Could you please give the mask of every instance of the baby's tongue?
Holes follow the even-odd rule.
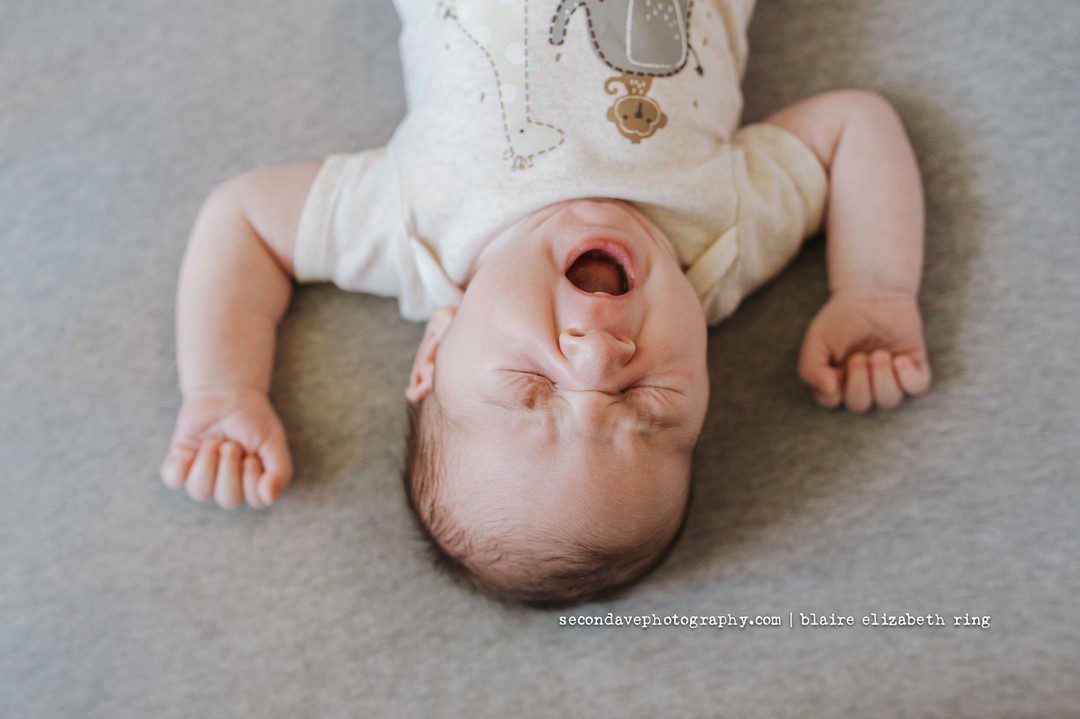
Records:
[[[588,293],[603,292],[613,295],[618,295],[624,292],[622,271],[613,261],[601,253],[589,252],[578,258],[567,272],[567,278],[578,288]]]

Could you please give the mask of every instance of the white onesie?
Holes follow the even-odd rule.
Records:
[[[742,108],[741,84],[747,53],[746,29],[755,0],[395,0],[403,26],[400,42],[409,112],[386,147],[327,157],[304,206],[294,255],[299,281],[332,281],[344,289],[398,297],[402,315],[422,321],[439,305],[457,305],[483,247],[510,224],[551,203],[582,197],[608,197],[631,201],[667,235],[712,324],[731,313],[745,296],[780,271],[795,255],[803,240],[821,227],[827,193],[827,175],[814,153],[791,132],[760,122],[735,131]]]

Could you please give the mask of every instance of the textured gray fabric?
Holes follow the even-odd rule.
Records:
[[[907,123],[922,165],[929,202],[924,309],[937,382],[932,394],[895,412],[860,418],[816,410],[793,373],[800,334],[826,294],[821,240],[710,337],[714,396],[697,462],[697,494],[685,535],[667,565],[623,599],[582,609],[584,614],[754,614],[895,612],[991,615],[992,628],[575,629],[557,626],[561,614],[505,609],[471,595],[432,570],[402,504],[397,477],[403,420],[400,391],[421,328],[398,319],[393,301],[346,295],[326,286],[300,290],[282,333],[273,395],[289,431],[299,476],[272,511],[229,513],[165,491],[155,475],[178,409],[171,316],[178,261],[198,203],[216,182],[247,168],[383,143],[404,111],[391,3],[281,0],[272,7],[218,2],[7,0],[0,5],[0,457],[5,493],[0,516],[0,716],[365,716],[1080,716],[1080,488],[1080,255],[1077,183],[1080,178],[1080,5],[1070,1],[762,0],[752,27],[746,121],[815,91],[847,86],[877,89],[893,101]]]

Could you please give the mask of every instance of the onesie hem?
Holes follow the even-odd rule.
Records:
[[[333,268],[327,266],[327,245],[331,236],[331,225],[333,221],[339,192],[342,186],[341,177],[346,170],[349,154],[336,154],[326,157],[311,186],[302,211],[295,244],[293,262],[295,276],[298,282],[314,282],[329,281],[332,277]]]

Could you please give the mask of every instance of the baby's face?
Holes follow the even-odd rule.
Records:
[[[439,313],[418,356],[408,396],[414,403],[432,391],[431,370],[436,378],[433,391],[450,433],[443,444],[449,472],[444,492],[462,521],[500,522],[546,531],[583,531],[601,542],[631,543],[637,533],[677,520],[688,490],[690,453],[702,426],[708,400],[705,318],[699,300],[658,230],[630,204],[611,200],[574,200],[547,207],[511,226],[485,249],[458,311]]]

